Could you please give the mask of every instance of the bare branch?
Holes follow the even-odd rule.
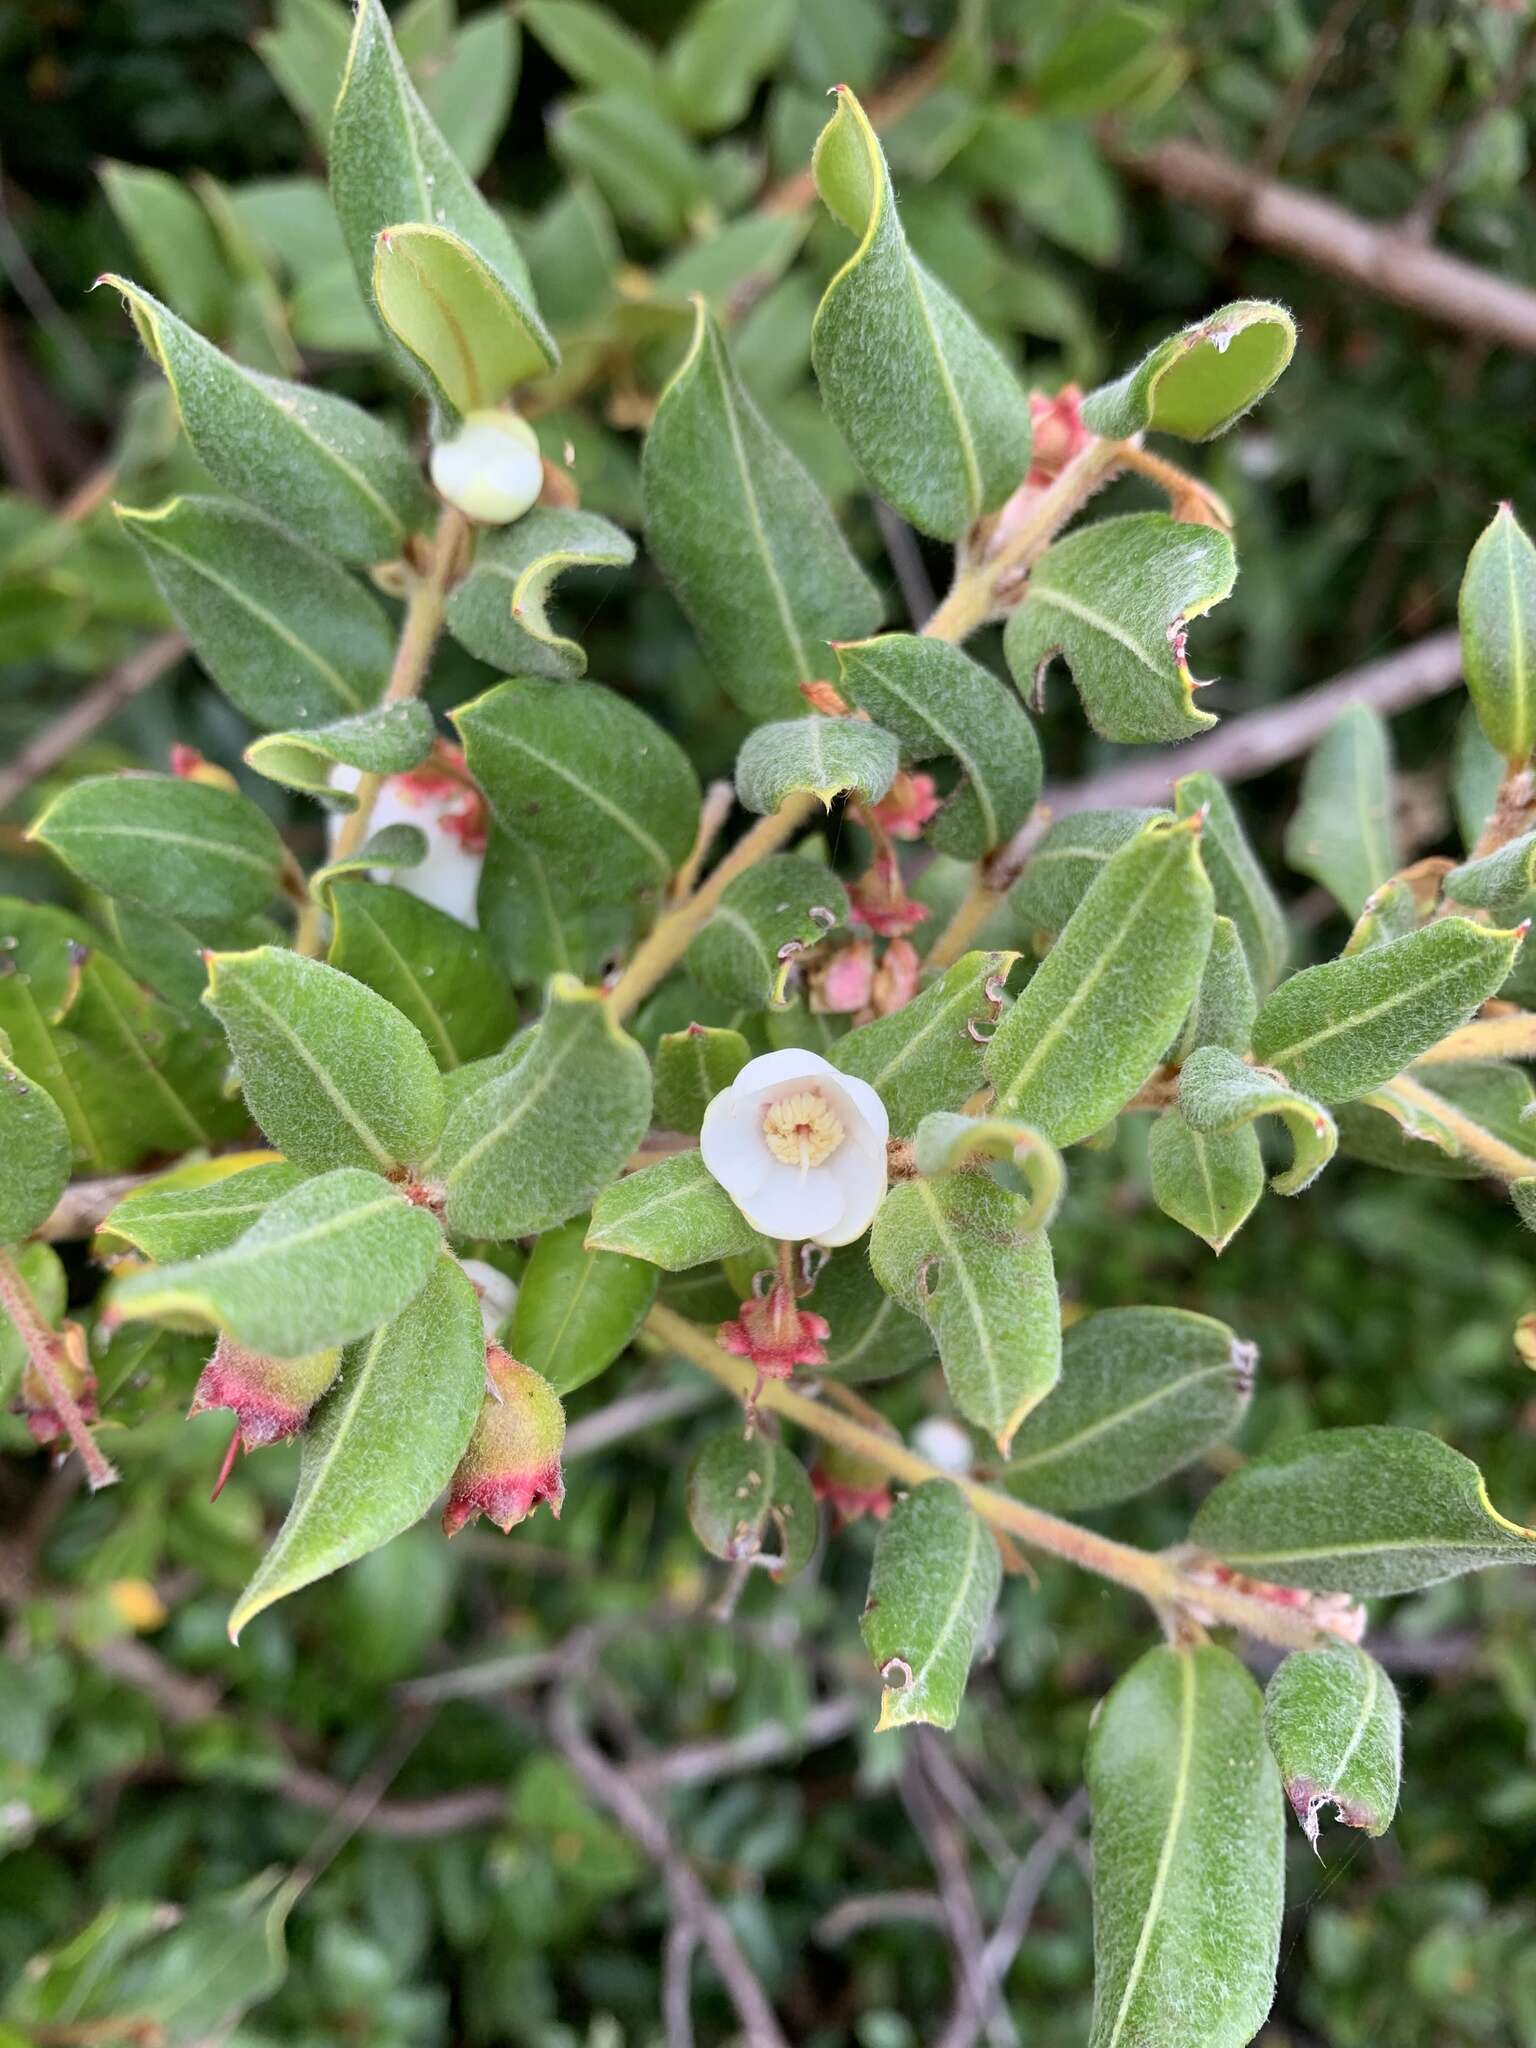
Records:
[[[918,632],[935,611],[937,599],[918,540],[912,528],[882,499],[874,497],[873,504],[877,525],[913,630]]]
[[[929,1891],[901,1890],[850,1897],[843,1900],[819,1921],[814,1930],[814,1938],[825,1947],[839,1946],[869,1928],[895,1921],[918,1922],[932,1926],[941,1932],[947,1929],[945,1908],[937,1893]]]
[[[950,1815],[936,1795],[925,1770],[926,1729],[915,1732],[898,1786],[905,1809],[934,1869],[954,1960],[956,1981],[955,2008],[975,2010],[993,2048],[1014,2048],[1018,2038],[1011,2019],[980,1970],[985,1938],[961,1840]]]

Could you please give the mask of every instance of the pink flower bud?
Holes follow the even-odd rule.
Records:
[[[836,1444],[824,1444],[809,1474],[815,1498],[831,1503],[835,1529],[841,1530],[868,1514],[883,1522],[889,1515],[893,1505],[887,1473],[879,1466]]]
[[[856,939],[830,953],[812,969],[809,979],[810,1007],[814,1013],[851,1014],[861,1010],[869,1003],[875,965],[873,947],[869,940]]]
[[[468,1446],[452,1478],[441,1526],[449,1537],[480,1513],[506,1533],[525,1520],[543,1500],[558,1519],[564,1499],[561,1453],[566,1431],[563,1406],[547,1381],[493,1342],[486,1345],[487,1390]]]
[[[917,993],[922,960],[909,939],[895,937],[889,943],[873,979],[870,997],[870,1008],[875,1017],[888,1016],[903,1008]]]
[[[743,1302],[737,1319],[719,1325],[718,1341],[724,1350],[749,1360],[757,1369],[760,1378],[788,1379],[797,1365],[816,1366],[826,1363],[822,1344],[831,1332],[825,1318],[799,1307],[791,1290],[778,1280],[764,1296]]]
[[[899,771],[889,791],[874,807],[874,815],[894,839],[918,841],[924,825],[939,811],[941,803],[934,778],[925,772]]]
[[[339,1350],[332,1349],[296,1358],[277,1358],[245,1349],[222,1334],[198,1381],[188,1416],[220,1408],[232,1410],[236,1418],[236,1436],[247,1452],[290,1438],[303,1428],[314,1405],[335,1380],[340,1364]]]

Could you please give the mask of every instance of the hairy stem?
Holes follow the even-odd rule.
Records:
[[[757,1404],[872,1463],[906,1486],[943,1478],[958,1486],[977,1515],[994,1529],[1137,1592],[1156,1607],[1190,1607],[1284,1649],[1316,1648],[1330,1639],[1295,1610],[1279,1608],[1228,1586],[1205,1584],[1164,1558],[1118,1543],[976,1482],[947,1473],[897,1442],[779,1381],[769,1380],[757,1395]],[[661,1304],[650,1310],[645,1324],[652,1333],[745,1401],[753,1392],[756,1376],[751,1366],[722,1351],[702,1328]]]
[[[117,1481],[118,1472],[97,1445],[84,1416],[58,1365],[59,1342],[39,1311],[24,1278],[9,1251],[0,1249],[0,1304],[21,1337],[29,1360],[84,1467],[93,1492]]]
[[[1425,1116],[1449,1130],[1461,1146],[1466,1157],[1476,1161],[1490,1175],[1506,1183],[1531,1176],[1536,1170],[1536,1160],[1499,1140],[1431,1088],[1406,1073],[1399,1075],[1391,1085],[1397,1099],[1420,1110]]]
[[[446,506],[440,515],[424,570],[411,584],[404,621],[383,703],[406,702],[419,696],[443,623],[446,598],[458,572],[470,526],[462,513]],[[356,807],[340,827],[332,858],[335,862],[352,857],[366,842],[373,811],[385,777],[365,772],[356,789]],[[293,950],[312,957],[319,954],[323,941],[324,915],[319,905],[309,904],[301,915]]]

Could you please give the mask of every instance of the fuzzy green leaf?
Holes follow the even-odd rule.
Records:
[[[1491,1144],[1507,1151],[1509,1171],[1536,1173],[1536,1133],[1522,1120],[1535,1098],[1528,1075],[1513,1066],[1493,1061],[1436,1062],[1340,1108],[1338,1120],[1342,1150],[1385,1170],[1461,1179],[1483,1178],[1488,1169],[1479,1155]],[[1413,1082],[1411,1097],[1400,1091],[1403,1079]]]
[[[1246,1414],[1258,1352],[1216,1319],[1177,1309],[1145,1307],[1103,1310],[1071,1325],[1064,1336],[1061,1383],[1018,1431],[1004,1478],[1010,1491],[1038,1506],[1066,1513],[1111,1505],[1146,1491],[1229,1437]]]
[[[1245,2048],[1265,2021],[1273,1996],[1284,1900],[1284,1806],[1278,1771],[1265,1741],[1262,1700],[1252,1678],[1226,1649],[1208,1645],[1149,1650],[1103,1701],[1088,1741],[1087,1780],[1092,1816],[1095,1980],[1091,2048]]]
[[[411,221],[381,229],[375,239],[372,282],[373,302],[387,331],[415,364],[443,419],[496,407],[522,383],[554,365],[558,353],[533,304],[530,285],[517,285],[464,238],[444,227]]]
[[[418,701],[380,704],[365,712],[310,729],[267,733],[244,750],[246,763],[266,778],[315,797],[332,809],[349,812],[357,807],[355,795],[331,785],[331,770],[338,764],[385,776],[403,773],[419,765],[431,750],[435,730],[430,710]]]
[[[861,1632],[884,1683],[877,1732],[919,1722],[952,1729],[957,1721],[970,1668],[995,1607],[1001,1583],[1001,1567],[995,1541],[955,1486],[938,1480],[926,1482],[896,1504],[878,1537]]]
[[[228,314],[233,281],[207,211],[182,181],[162,171],[108,160],[100,164],[99,177],[103,193],[132,246],[133,252],[169,304],[196,328],[218,331]]]
[[[1263,1195],[1265,1175],[1262,1155],[1255,1130],[1245,1124],[1218,1136],[1194,1131],[1176,1106],[1159,1114],[1148,1135],[1148,1160],[1151,1190],[1160,1210],[1220,1253],[1247,1219]]]
[[[442,1253],[442,1232],[429,1212],[410,1203],[378,1175],[347,1167],[305,1181],[272,1203],[241,1236],[223,1250],[130,1275],[115,1285],[110,1299],[125,1318],[168,1322],[177,1327],[218,1328],[252,1350],[284,1357],[304,1356],[364,1336],[401,1310],[425,1285]]]
[[[1213,922],[1212,941],[1195,998],[1183,1024],[1177,1043],[1167,1056],[1170,1064],[1181,1065],[1200,1047],[1213,1044],[1239,1053],[1248,1046],[1259,1003],[1237,929],[1231,919],[1217,914]]]
[[[693,1150],[645,1167],[604,1188],[595,1203],[586,1242],[594,1250],[623,1252],[673,1273],[752,1252],[761,1241],[735,1204],[704,1166],[700,1154]]]
[[[787,716],[804,708],[797,685],[828,674],[827,640],[871,632],[882,617],[882,599],[851,553],[818,486],[766,422],[736,375],[719,328],[701,300],[691,347],[660,399],[646,440],[642,465],[647,541],[733,701],[751,717]]]
[[[584,1244],[589,1220],[583,1216],[541,1236],[521,1279],[509,1333],[509,1345],[516,1357],[539,1373],[560,1396],[582,1386],[606,1369],[630,1343],[655,1298],[659,1277],[656,1266],[626,1255],[593,1250]]]
[[[1292,1138],[1294,1156],[1291,1168],[1274,1176],[1270,1184],[1278,1194],[1294,1195],[1309,1185],[1329,1162],[1337,1148],[1338,1137],[1333,1118],[1317,1103],[1296,1093],[1274,1075],[1248,1065],[1227,1047],[1211,1044],[1194,1052],[1181,1069],[1179,1079],[1179,1111],[1193,1132],[1207,1136],[1225,1136],[1265,1115],[1278,1115]]]
[[[735,778],[738,798],[747,809],[770,816],[793,794],[810,793],[827,807],[840,794],[855,792],[874,803],[887,793],[901,763],[896,738],[865,719],[813,716],[758,726],[748,737],[738,755]]]
[[[1011,693],[956,646],[906,633],[837,645],[838,687],[846,698],[898,738],[905,759],[920,762],[940,755],[954,759],[962,775],[925,831],[927,839],[942,851],[972,861],[1006,841],[1029,815],[1040,792],[1042,768],[1039,744],[1027,714]]]
[[[1229,304],[1160,344],[1122,378],[1089,394],[1082,407],[1084,423],[1094,432],[1116,441],[1150,429],[1201,442],[1225,432],[1269,390],[1288,365],[1296,344],[1296,326],[1286,309],[1271,302],[1245,300]]]
[[[816,315],[812,336],[813,359],[824,402],[874,489],[922,532],[955,542],[1015,489],[1030,465],[1031,431],[1028,400],[1011,368],[948,291],[913,256],[900,222],[885,158],[865,112],[851,91],[839,86],[836,111],[816,144],[812,170],[826,206],[860,242],[828,287]]]
[[[261,728],[321,724],[361,712],[383,695],[393,656],[394,634],[381,604],[339,565],[260,513],[229,500],[184,495],[151,512],[119,505],[117,519],[138,549],[202,665],[237,709]]]
[[[1351,917],[1358,917],[1368,898],[1392,875],[1398,864],[1392,808],[1390,739],[1383,719],[1367,705],[1355,704],[1339,716],[1310,755],[1304,770],[1298,807],[1285,834],[1285,858],[1292,868],[1323,884]]]
[[[549,135],[555,153],[577,178],[590,177],[617,216],[664,246],[681,241],[711,205],[711,163],[653,99],[607,91],[563,103]]]
[[[709,921],[690,944],[684,959],[689,973],[710,993],[760,1010],[780,995],[785,973],[798,953],[812,946],[848,917],[848,900],[842,884],[826,864],[806,856],[780,855],[764,859],[729,883]]]
[[[290,1194],[307,1178],[302,1170],[286,1161],[268,1159],[196,1186],[156,1183],[131,1195],[115,1206],[98,1230],[97,1250],[129,1246],[159,1266],[196,1259],[230,1248],[279,1198]]]
[[[644,1136],[652,1108],[651,1072],[643,1051],[615,1023],[602,996],[565,976],[556,977],[530,1050],[513,1071],[494,1080],[459,1104],[448,1119],[436,1162],[446,1191],[448,1225],[456,1234],[500,1238],[524,1236],[556,1225],[591,1206]]]
[[[349,1165],[384,1172],[399,1164],[420,1164],[430,1153],[444,1122],[442,1084],[431,1054],[417,1029],[386,999],[336,968],[276,947],[211,956],[205,1002],[225,1027],[249,1110],[270,1140],[294,1162],[312,1171]]]
[[[1107,863],[1042,965],[999,1025],[986,1054],[986,1069],[998,1090],[997,1111],[1034,1125],[1060,1147],[1088,1136],[1123,1108],[1151,1074],[1181,1025],[1199,986],[1213,926],[1212,891],[1200,861],[1198,822],[1155,818]],[[1081,1057],[1085,1042],[1097,1048],[1092,1061]]]
[[[366,564],[399,557],[409,534],[427,524],[431,507],[419,472],[405,446],[382,423],[353,403],[310,386],[294,384],[242,368],[129,280],[111,274],[101,279],[123,293],[144,346],[169,383],[187,439],[215,479],[270,514],[315,546],[351,562]]]
[[[1254,987],[1262,994],[1269,990],[1283,972],[1289,950],[1289,935],[1285,913],[1249,841],[1228,790],[1216,777],[1200,771],[1180,778],[1174,785],[1176,815],[1182,818],[1203,810],[1202,859],[1212,884],[1218,913],[1232,920],[1241,939]]]
[[[1488,855],[1455,866],[1444,876],[1444,893],[1448,899],[1472,908],[1484,909],[1515,921],[1521,916],[1532,890],[1536,888],[1536,830],[1515,838]]]
[[[1004,1000],[1004,984],[1018,956],[1010,952],[977,950],[964,955],[938,980],[893,1015],[857,1028],[836,1042],[827,1056],[842,1071],[866,1080],[885,1101],[893,1137],[912,1136],[925,1115],[938,1110],[958,1111],[983,1082],[985,1050]]]
[[[635,706],[598,684],[519,679],[500,683],[452,714],[464,743],[468,765],[503,829],[552,861],[569,867],[570,848],[580,845],[590,900],[614,901],[644,889],[659,889],[681,865],[694,841],[700,795],[693,767],[675,740]]]
[[[384,997],[416,1027],[438,1065],[445,1072],[500,1049],[518,1023],[516,1009],[484,935],[400,888],[349,880],[328,892],[333,926],[328,962]]]
[[[1019,1424],[1056,1384],[1061,1366],[1060,1310],[1050,1246],[1043,1230],[1025,1230],[1031,1205],[981,1174],[949,1173],[938,1178],[903,1181],[891,1190],[876,1216],[870,1243],[870,1261],[881,1284],[903,1308],[920,1315],[934,1334],[950,1395],[961,1414],[991,1435],[1005,1457]]]
[[[1166,814],[1153,809],[1126,808],[1073,812],[1051,823],[1010,892],[1009,908],[1032,938],[1055,940],[1109,859],[1136,836],[1151,819]]]
[[[1394,1077],[1450,1031],[1465,1023],[1484,1000],[1495,994],[1511,969],[1521,944],[1521,932],[1494,930],[1449,916],[1390,943],[1305,970],[1289,978],[1263,1005],[1253,1030],[1252,1052],[1259,1064],[1278,1069],[1299,1089],[1327,1104],[1365,1095]]]
[[[361,0],[333,119],[329,155],[332,198],[359,284],[379,310],[398,357],[415,376],[425,375],[433,397],[455,409],[478,375],[494,373],[499,386],[473,402],[494,405],[511,387],[502,380],[516,366],[512,382],[558,362],[558,353],[533,303],[526,265],[505,225],[476,189],[426,110],[400,58],[381,0]],[[447,370],[455,352],[439,350],[450,312],[469,315],[474,329],[474,378]],[[382,270],[376,270],[376,241],[384,230],[404,228],[409,248],[396,269],[385,250]],[[445,296],[449,307],[424,326],[432,292]]]
[[[836,1251],[819,1275],[811,1306],[829,1322],[830,1333],[824,1344],[827,1375],[856,1385],[874,1382],[906,1372],[933,1360],[935,1349],[931,1333],[919,1317],[900,1307],[878,1282],[869,1261],[867,1243],[862,1242]]]
[[[334,0],[275,0],[275,28],[258,30],[251,40],[287,99],[322,149],[328,141],[331,116],[346,61],[350,26],[345,9]]]
[[[795,1576],[810,1560],[816,1545],[818,1522],[815,1500],[805,1468],[783,1445],[758,1433],[746,1438],[738,1426],[710,1437],[696,1454],[688,1473],[687,1502],[690,1522],[699,1541],[711,1555],[732,1562],[762,1558],[776,1580]]]
[[[45,846],[85,882],[109,894],[126,896],[151,908],[194,920],[238,920],[261,910],[276,892],[283,856],[282,844],[270,820],[245,797],[219,787],[169,775],[134,774],[85,777],[69,785],[36,820],[28,836]]]
[[[1185,627],[1231,594],[1237,561],[1229,537],[1207,526],[1177,522],[1164,513],[1136,513],[1097,522],[1055,543],[1038,560],[1004,633],[1005,658],[1022,692],[1039,697],[1046,672],[1057,655],[1067,661],[1091,726],[1103,738],[1126,743],[1175,741],[1213,726],[1215,717],[1194,708],[1196,683],[1185,658]]]
[[[662,70],[663,90],[669,107],[697,133],[712,134],[735,125],[745,116],[758,83],[778,65],[798,14],[798,0],[702,0],[667,48]]]
[[[1019,1213],[1016,1228],[1027,1233],[1050,1223],[1065,1186],[1065,1166],[1053,1145],[1030,1127],[1002,1119],[940,1111],[924,1117],[915,1134],[914,1151],[918,1173],[929,1178],[972,1164],[984,1164],[993,1180],[1009,1194],[1029,1196],[1028,1206]]]
[[[653,95],[658,89],[658,68],[651,48],[606,7],[589,0],[525,0],[521,15],[527,28],[559,65],[581,84],[596,90],[610,90],[643,98]]]
[[[1496,1513],[1476,1465],[1428,1432],[1400,1427],[1367,1426],[1314,1431],[1252,1460],[1210,1493],[1191,1524],[1190,1541],[1241,1573],[1291,1586],[1364,1598],[1413,1591],[1488,1565],[1536,1562],[1536,1535]]]
[[[483,534],[471,569],[448,596],[445,621],[454,638],[482,660],[509,673],[561,680],[583,675],[587,657],[578,642],[557,632],[546,609],[556,580],[569,569],[622,568],[634,560],[634,542],[619,528],[589,512],[537,506],[510,526]]]
[[[1320,1810],[1331,1804],[1339,1821],[1375,1837],[1386,1833],[1396,1812],[1401,1774],[1401,1709],[1391,1678],[1363,1649],[1342,1642],[1322,1650],[1294,1652],[1274,1671],[1265,1692],[1265,1729],[1287,1796],[1310,1842],[1317,1844]]]
[[[685,1030],[662,1034],[655,1052],[655,1119],[662,1129],[697,1135],[705,1110],[715,1095],[730,1084],[752,1054],[746,1039],[734,1030],[691,1023]]]
[[[16,1243],[45,1221],[71,1176],[72,1152],[70,1133],[64,1117],[50,1095],[0,1052],[0,1159],[5,1163],[0,1178],[0,1245]]]
[[[505,976],[515,987],[541,989],[555,973],[570,973],[585,981],[597,981],[608,963],[622,955],[633,936],[639,911],[635,904],[602,900],[590,876],[574,872],[563,850],[530,844],[503,830],[492,829],[476,898],[479,924]]]
[[[1475,712],[1486,738],[1511,769],[1523,766],[1536,746],[1536,549],[1508,503],[1504,502],[1471,551],[1458,598],[1463,670]]]
[[[356,852],[326,863],[311,872],[309,879],[309,895],[314,902],[323,906],[328,902],[330,891],[338,880],[369,875],[374,869],[407,870],[421,866],[427,858],[429,847],[426,835],[420,828],[402,823],[393,823],[374,832]]]
[[[404,1308],[345,1353],[336,1383],[317,1408],[305,1433],[298,1485],[288,1517],[229,1618],[232,1641],[253,1617],[278,1600],[377,1548],[422,1517],[448,1481],[470,1436],[485,1390],[485,1348],[478,1302],[471,1284],[452,1260],[439,1254],[427,1283]]]

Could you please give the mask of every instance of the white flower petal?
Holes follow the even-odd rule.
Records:
[[[831,1246],[850,1242],[867,1229],[885,1189],[888,1116],[877,1094],[868,1084],[842,1075],[819,1055],[794,1047],[751,1059],[732,1083],[707,1105],[700,1136],[700,1152],[706,1167],[758,1231],[790,1241],[812,1239]],[[823,1162],[807,1169],[776,1159],[762,1132],[764,1107],[803,1087],[820,1093],[842,1122],[843,1140]]]
[[[836,1086],[853,1111],[855,1119],[865,1125],[881,1147],[887,1142],[889,1134],[889,1117],[883,1101],[871,1085],[859,1077],[837,1073]]]
[[[799,1168],[774,1162],[772,1172],[749,1200],[736,1199],[748,1221],[765,1236],[796,1241],[821,1235],[823,1230],[834,1230],[840,1225],[846,1200],[841,1185],[823,1170],[812,1170],[802,1178]]]
[[[787,1048],[751,1058],[738,1072],[728,1092],[755,1097],[789,1083],[816,1083],[826,1077],[838,1078],[830,1063],[816,1053],[798,1048]]]
[[[832,1177],[842,1189],[843,1213],[832,1230],[821,1230],[815,1233],[819,1242],[833,1247],[851,1242],[869,1227],[885,1193],[887,1178],[883,1149],[878,1161],[853,1146],[845,1145],[827,1162],[822,1171]]]

